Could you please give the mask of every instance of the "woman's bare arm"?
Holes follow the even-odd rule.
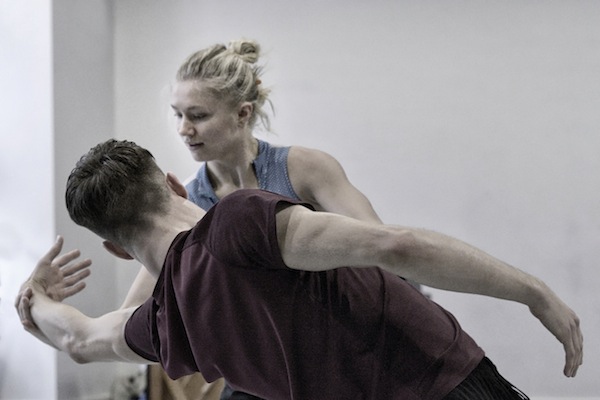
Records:
[[[382,222],[367,197],[350,182],[343,168],[335,158],[328,154],[319,150],[306,148],[298,146],[291,146],[288,156],[288,174],[294,190],[301,200],[309,203],[319,210],[335,213],[366,221]]]

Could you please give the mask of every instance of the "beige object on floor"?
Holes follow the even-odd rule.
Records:
[[[220,379],[210,383],[206,382],[201,374],[197,373],[192,375],[182,377],[176,380],[171,380],[159,365],[151,365],[148,369],[149,380],[148,391],[149,400],[219,400],[220,395],[224,386],[224,380]]]

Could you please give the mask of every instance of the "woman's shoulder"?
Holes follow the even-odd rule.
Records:
[[[347,182],[347,178],[343,168],[336,158],[324,151],[312,148],[300,146],[291,146],[289,152],[287,165],[289,178],[292,185],[299,198],[314,205],[318,209],[323,209],[318,200],[318,193],[323,193],[323,190],[328,191],[328,188],[338,187],[340,183]]]
[[[339,169],[340,165],[336,158],[327,152],[318,149],[301,146],[293,145],[289,146],[288,161],[288,165],[294,163],[304,167],[314,168],[320,170],[334,167]]]
[[[263,150],[276,151],[289,151],[290,153],[294,153],[293,156],[298,157],[307,157],[311,159],[335,159],[332,155],[322,150],[317,149],[304,146],[296,145],[290,145],[274,143],[264,140],[258,139],[259,144],[259,148],[262,148]]]

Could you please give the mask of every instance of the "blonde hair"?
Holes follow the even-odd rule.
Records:
[[[229,100],[233,106],[244,102],[250,102],[253,106],[253,112],[249,122],[252,129],[259,119],[266,131],[270,131],[270,123],[268,115],[264,111],[263,107],[266,102],[273,108],[272,104],[268,98],[270,91],[261,84],[260,78],[263,68],[256,64],[260,54],[260,47],[258,43],[252,40],[243,39],[232,41],[226,46],[222,44],[217,44],[191,54],[178,69],[176,76],[177,81],[200,80],[208,84],[218,97]]]

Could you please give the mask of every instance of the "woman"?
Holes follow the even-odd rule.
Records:
[[[259,122],[269,130],[269,119],[263,108],[268,101],[269,90],[264,87],[260,79],[261,68],[255,64],[259,57],[260,46],[255,41],[241,40],[227,45],[215,45],[192,54],[179,68],[173,88],[171,105],[176,119],[177,131],[195,161],[203,162],[195,177],[186,184],[189,199],[207,210],[221,198],[234,191],[243,188],[259,188],[279,193],[311,204],[315,209],[337,213],[363,220],[381,223],[369,200],[350,183],[341,165],[331,156],[321,151],[297,146],[277,147],[255,138],[252,133]],[[151,294],[153,279],[142,268],[125,301],[128,306],[139,304]]]
[[[259,188],[279,193],[311,204],[315,209],[342,214],[359,219],[382,223],[367,198],[350,183],[341,165],[331,156],[321,151],[297,146],[277,147],[254,137],[253,130],[261,123],[268,131],[270,126],[269,119],[264,109],[270,91],[262,84],[260,76],[263,69],[257,64],[261,51],[258,43],[248,40],[232,41],[228,46],[218,44],[194,53],[185,60],[178,70],[173,88],[171,105],[176,119],[177,131],[195,161],[203,162],[195,177],[186,186],[189,199],[203,208],[208,209],[226,195],[241,188]],[[128,294],[122,308],[140,304],[150,296],[156,280],[142,267]],[[226,387],[221,399],[256,398],[232,391]]]

